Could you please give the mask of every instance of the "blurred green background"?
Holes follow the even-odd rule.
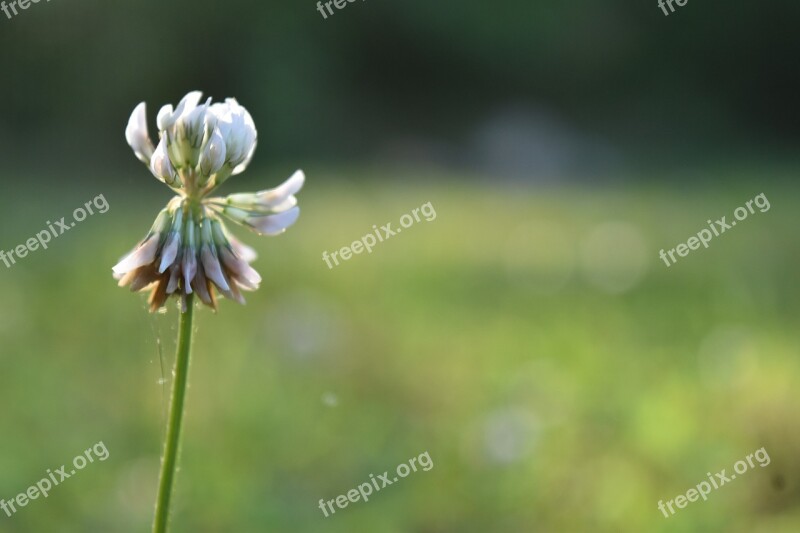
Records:
[[[111,453],[10,517],[0,512],[0,532],[136,532],[150,529],[173,357],[177,312],[148,315],[143,296],[116,288],[109,268],[142,237],[171,194],[137,161],[124,142],[124,129],[133,106],[144,99],[152,129],[157,108],[196,88],[218,99],[233,95],[253,114],[261,141],[250,169],[223,186],[224,194],[276,186],[300,166],[308,176],[297,225],[278,238],[238,235],[260,253],[254,265],[265,281],[244,307],[223,300],[219,313],[199,310],[173,526],[175,532],[402,532],[657,531],[794,532],[800,528],[800,458],[798,326],[798,157],[797,3],[689,3],[668,17],[650,3],[419,1],[357,1],[324,21],[312,2],[60,2],[34,4],[10,21],[0,14],[3,82],[0,86],[0,249],[8,251],[101,193],[111,205],[8,269],[0,263],[0,494],[7,501],[100,440]],[[429,201],[438,214],[330,271],[320,258]],[[667,269],[657,252],[673,247],[762,192],[772,204]],[[666,520],[656,507],[762,447],[772,459]],[[426,451],[435,464],[326,518],[317,506]]]

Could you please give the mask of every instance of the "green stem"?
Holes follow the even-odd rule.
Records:
[[[192,332],[193,304],[193,295],[189,294],[187,298],[187,310],[180,315],[179,334],[174,374],[174,378],[164,454],[161,465],[160,478],[153,529],[153,533],[166,533],[167,527],[171,495],[177,464],[177,459],[189,365]]]

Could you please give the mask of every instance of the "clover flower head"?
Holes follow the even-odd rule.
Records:
[[[302,187],[306,178],[300,169],[277,188],[251,193],[232,194],[226,197],[208,197],[210,193],[229,178],[244,171],[253,157],[257,142],[257,130],[250,114],[232,97],[222,103],[212,103],[210,98],[201,104],[202,93],[195,91],[186,95],[174,109],[172,105],[163,106],[157,116],[159,141],[155,146],[149,136],[144,101],[135,107],[124,135],[137,158],[147,165],[153,175],[177,194],[159,214],[145,238],[111,270],[121,286],[129,286],[132,291],[150,290],[150,311],[162,308],[170,294],[178,296],[185,312],[187,295],[196,293],[202,302],[217,309],[215,290],[229,298],[244,304],[241,290],[257,290],[262,277],[249,265],[256,257],[254,250],[240,242],[227,231],[224,219],[263,235],[279,235],[295,222],[300,214],[295,195]]]

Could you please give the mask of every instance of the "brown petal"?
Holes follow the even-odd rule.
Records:
[[[168,279],[164,278],[158,281],[152,290],[148,301],[151,312],[155,312],[164,306],[165,303],[168,296],[167,289]]]

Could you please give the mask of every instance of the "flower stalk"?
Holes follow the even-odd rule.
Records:
[[[163,533],[167,531],[172,491],[177,465],[177,459],[179,448],[189,367],[192,335],[192,325],[194,308],[192,294],[187,297],[187,310],[180,315],[179,334],[175,365],[173,376],[173,383],[164,453],[161,464],[160,477],[153,529],[153,533]]]

